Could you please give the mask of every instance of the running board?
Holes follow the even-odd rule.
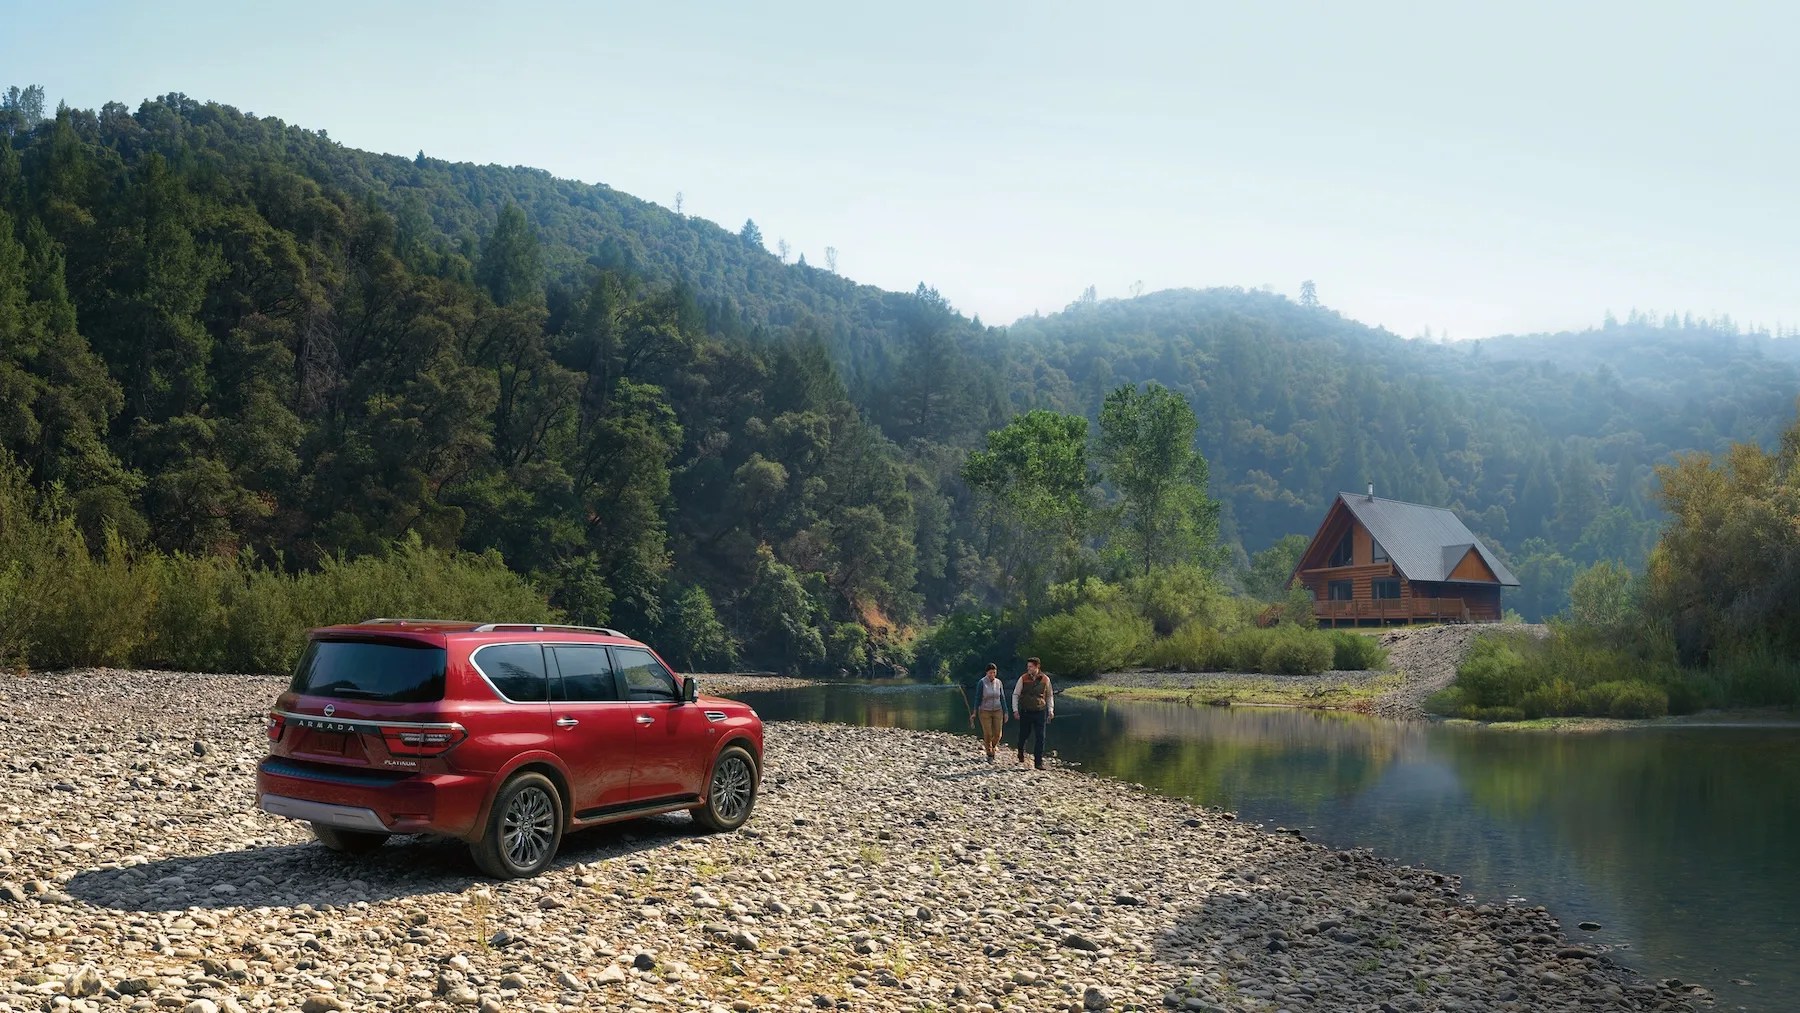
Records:
[[[700,799],[697,795],[667,797],[624,805],[617,805],[584,810],[575,814],[573,824],[582,825],[656,815],[699,805]]]

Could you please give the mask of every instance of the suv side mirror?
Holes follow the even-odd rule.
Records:
[[[687,703],[695,703],[698,698],[698,687],[697,680],[692,676],[684,676],[682,683],[682,700]]]

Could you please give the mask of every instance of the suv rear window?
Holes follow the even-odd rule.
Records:
[[[296,693],[339,698],[401,703],[440,701],[444,696],[447,653],[443,647],[409,641],[315,640],[308,643],[289,688]]]

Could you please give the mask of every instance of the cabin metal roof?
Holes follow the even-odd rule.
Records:
[[[1472,547],[1504,586],[1518,586],[1519,582],[1505,566],[1467,527],[1452,510],[1342,491],[1338,496],[1354,517],[1382,547],[1402,575],[1412,581],[1475,583],[1485,582],[1453,581],[1449,575]]]

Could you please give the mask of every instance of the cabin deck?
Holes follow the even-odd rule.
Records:
[[[1467,603],[1461,599],[1412,597],[1403,599],[1359,600],[1316,600],[1314,604],[1315,620],[1322,625],[1332,626],[1371,623],[1382,625],[1400,623],[1490,621],[1473,618]]]

